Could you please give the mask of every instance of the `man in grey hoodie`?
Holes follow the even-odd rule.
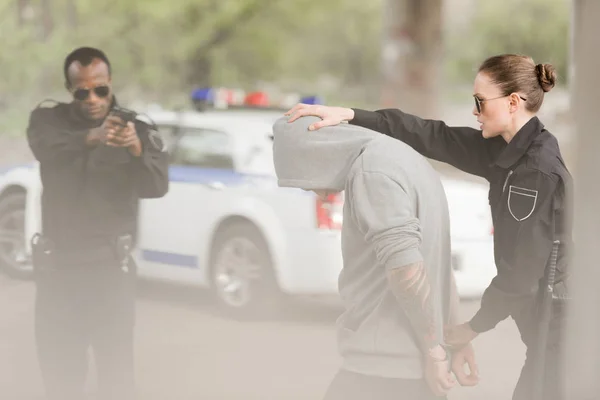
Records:
[[[361,127],[346,124],[309,131],[308,126],[320,119],[313,117],[303,117],[290,124],[284,116],[274,124],[274,162],[279,186],[311,190],[321,196],[344,191],[345,197],[343,213],[342,242],[343,268],[339,278],[339,291],[345,310],[338,320],[338,346],[344,362],[325,395],[326,400],[379,399],[426,399],[445,395],[454,384],[450,371],[449,358],[443,346],[443,327],[457,318],[456,313],[457,300],[451,269],[448,205],[439,176],[426,159],[404,143]],[[477,374],[471,347],[466,347],[453,355],[453,369],[461,385],[477,384]],[[468,363],[472,373],[468,376],[463,369],[464,363]]]

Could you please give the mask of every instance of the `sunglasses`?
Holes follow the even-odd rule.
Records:
[[[482,103],[487,102],[485,101],[490,101],[503,98],[510,96],[508,95],[502,96],[494,98],[488,99],[480,99],[477,95],[473,95],[477,112],[480,113],[482,112]],[[518,97],[524,101],[526,101],[526,99],[521,96]]]
[[[86,100],[89,96],[92,90],[98,98],[104,98],[108,96],[110,92],[110,88],[106,85],[102,85],[90,89],[80,88],[73,91],[73,97],[77,100],[82,101]]]

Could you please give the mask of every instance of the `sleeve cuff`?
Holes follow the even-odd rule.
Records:
[[[423,261],[422,253],[416,248],[412,248],[398,253],[388,258],[385,264],[386,269],[389,270],[401,267]]]
[[[485,308],[480,308],[473,318],[469,321],[469,325],[473,331],[477,333],[481,333],[486,332],[494,328],[500,322],[492,316],[486,314]]]
[[[375,112],[361,109],[353,108],[352,109],[354,112],[354,118],[348,122],[351,124],[367,128],[375,130],[378,123],[379,114]]]

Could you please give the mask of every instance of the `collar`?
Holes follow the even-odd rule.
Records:
[[[496,165],[502,168],[507,169],[514,165],[527,151],[530,146],[535,139],[544,128],[544,126],[537,117],[532,117],[517,133],[500,154],[495,162]]]

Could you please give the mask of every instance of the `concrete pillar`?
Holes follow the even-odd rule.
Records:
[[[575,205],[575,237],[576,247],[572,285],[574,297],[570,304],[571,319],[568,325],[566,340],[565,368],[564,372],[567,376],[567,399],[588,400],[600,398],[600,201],[600,54],[598,50],[600,34],[600,0],[574,0],[573,6],[572,53],[572,109],[576,128]]]

